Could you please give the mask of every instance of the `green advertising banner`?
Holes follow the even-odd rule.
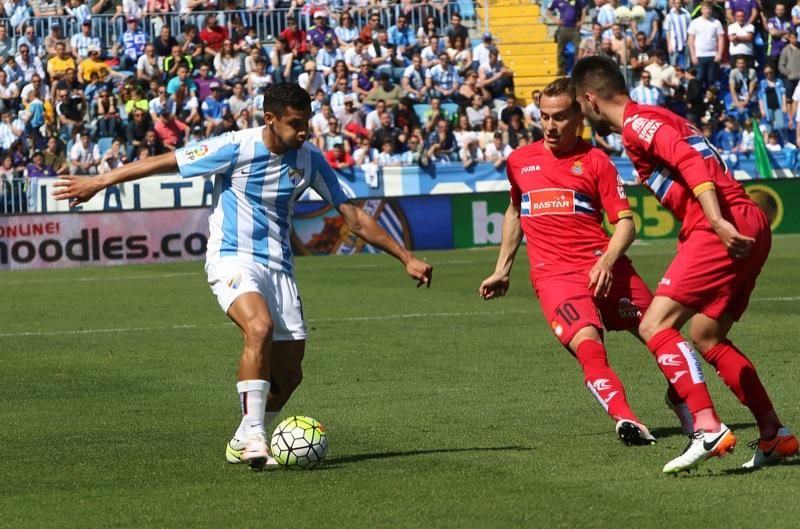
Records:
[[[501,240],[503,216],[510,200],[507,192],[452,195],[453,239],[455,248],[465,248],[499,244]],[[774,233],[800,233],[800,207],[784,207],[788,204],[800,204],[800,179],[770,179],[742,183],[750,196],[765,212],[769,218]],[[680,229],[680,224],[668,211],[663,208],[647,189],[642,186],[627,186],[626,190],[633,210],[637,233],[637,237],[643,239],[676,238]]]

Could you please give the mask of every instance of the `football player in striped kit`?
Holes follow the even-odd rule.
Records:
[[[511,200],[504,217],[501,247],[494,273],[481,283],[478,294],[486,301],[505,295],[510,285],[510,274],[519,244],[526,236],[531,280],[545,318],[556,337],[576,358],[582,367],[586,386],[616,424],[617,435],[625,444],[648,445],[656,441],[629,406],[622,383],[608,363],[602,330],[629,330],[635,334],[642,315],[651,302],[651,293],[624,253],[635,238],[633,215],[616,168],[605,153],[583,141],[576,133],[583,119],[568,78],[559,78],[542,90],[539,104],[544,139],[514,151],[508,159],[506,170],[511,186]],[[603,228],[603,210],[617,229],[610,239]]]
[[[387,252],[402,262],[408,275],[422,285],[431,286],[432,267],[414,256],[399,244],[369,215],[348,200],[332,170],[318,149],[307,142],[311,103],[308,94],[296,84],[280,83],[267,88],[264,97],[265,126],[227,133],[166,154],[143,160],[94,178],[66,177],[55,184],[54,198],[70,199],[72,205],[87,201],[97,192],[109,186],[154,175],[178,171],[184,177],[218,174],[214,205],[209,218],[209,236],[205,267],[209,284],[221,307],[243,333],[244,345],[239,364],[237,388],[242,408],[241,423],[226,448],[226,458],[230,463],[248,462],[251,468],[259,470],[274,462],[268,453],[267,440],[268,429],[302,379],[301,363],[304,355],[307,332],[299,293],[294,278],[294,265],[290,242],[294,203],[309,188],[337,209],[353,232],[370,244]]]
[[[755,453],[743,467],[756,468],[779,462],[800,452],[796,436],[781,422],[753,364],[727,337],[732,327],[744,313],[771,246],[771,228],[766,216],[749,197],[716,150],[700,132],[686,120],[661,107],[638,104],[630,99],[625,82],[616,65],[597,56],[579,60],[572,73],[578,100],[584,114],[601,134],[616,132],[622,134],[624,147],[633,164],[640,182],[650,189],[664,208],[672,212],[682,223],[677,254],[659,283],[654,298],[639,327],[639,333],[658,360],[684,356],[694,350],[678,331],[690,320],[690,336],[695,346],[742,403],[749,408],[759,426],[760,438],[752,443]],[[736,442],[735,436],[719,419],[707,394],[696,390],[699,384],[687,384],[692,379],[675,371],[674,389],[692,412],[695,429],[683,454],[665,465],[664,472],[673,473],[694,468],[710,457],[719,456],[731,451]]]

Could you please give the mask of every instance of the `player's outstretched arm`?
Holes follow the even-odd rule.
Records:
[[[113,185],[142,178],[161,173],[177,171],[178,167],[175,151],[137,161],[101,175],[90,177],[66,175],[61,176],[59,180],[54,183],[53,197],[57,200],[70,200],[70,206],[75,206],[89,200],[99,191]]]
[[[510,275],[515,257],[523,236],[519,211],[514,203],[510,202],[503,220],[501,245],[495,272],[481,283],[479,290],[480,297],[486,300],[504,296],[510,287]]]
[[[432,278],[432,266],[416,257],[398,244],[395,240],[368,215],[361,209],[349,202],[345,202],[339,205],[337,209],[352,232],[368,243],[388,253],[403,263],[409,276],[418,281],[417,288],[425,284],[430,289]]]
[[[610,240],[607,249],[595,264],[589,273],[589,288],[594,288],[594,297],[606,297],[612,285],[613,279],[612,269],[617,260],[622,257],[635,239],[636,234],[633,220],[629,216],[618,220],[615,226],[615,231]]]

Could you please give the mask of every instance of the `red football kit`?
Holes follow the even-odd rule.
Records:
[[[611,291],[606,298],[594,298],[592,289],[588,288],[589,272],[608,246],[609,238],[602,226],[602,210],[606,212],[611,223],[615,223],[621,218],[633,216],[616,168],[605,154],[579,139],[570,153],[556,155],[540,141],[514,151],[507,161],[507,175],[511,185],[511,200],[519,211],[522,230],[526,237],[531,279],[546,319],[562,344],[567,345],[579,329],[588,326],[613,330],[636,328],[652,297],[648,288],[636,273],[626,256],[618,260],[613,269],[614,278]]]
[[[640,182],[649,188],[664,207],[669,210],[683,223],[679,236],[678,253],[658,285],[656,294],[668,297],[716,320],[728,311],[738,321],[746,308],[757,277],[768,255],[771,245],[771,232],[767,217],[748,196],[740,183],[736,181],[717,151],[688,121],[663,108],[631,102],[625,106],[622,136],[624,147],[634,166]],[[696,196],[708,190],[715,190],[723,217],[734,225],[741,234],[755,238],[750,254],[746,259],[732,259],[711,227]]]

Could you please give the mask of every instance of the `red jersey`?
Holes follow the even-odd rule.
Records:
[[[560,274],[590,270],[608,246],[609,238],[602,226],[602,211],[605,210],[611,222],[615,223],[621,218],[633,216],[616,167],[602,151],[579,139],[570,153],[555,155],[541,140],[512,152],[508,159],[506,170],[511,186],[511,200],[520,212],[521,226],[526,238],[532,280]]]
[[[626,105],[624,112],[622,138],[624,147],[634,166],[639,181],[651,190],[661,204],[675,215],[683,224],[681,232],[683,236],[696,227],[711,228],[696,197],[700,193],[715,188],[722,215],[730,221],[730,207],[741,205],[755,205],[727,167],[716,149],[690,122],[661,107],[648,105],[640,105],[632,101]]]

